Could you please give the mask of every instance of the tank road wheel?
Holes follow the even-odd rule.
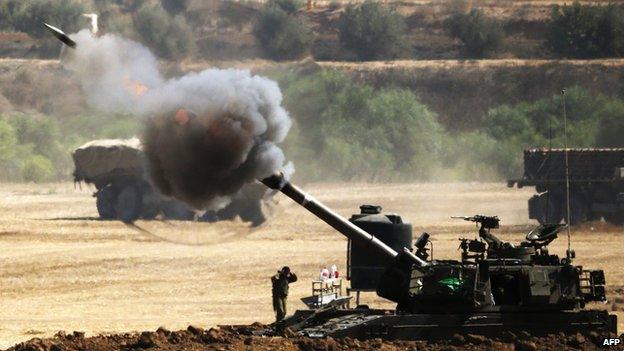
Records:
[[[116,217],[115,210],[115,205],[117,194],[115,190],[112,186],[108,185],[99,190],[96,194],[96,205],[100,218],[107,220],[113,219]]]
[[[131,223],[138,219],[141,213],[142,196],[136,187],[132,185],[126,185],[118,194],[115,204],[115,211],[117,218],[125,223]]]

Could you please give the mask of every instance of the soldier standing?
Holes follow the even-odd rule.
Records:
[[[272,287],[273,308],[276,314],[276,322],[283,320],[286,315],[286,303],[288,294],[289,284],[297,281],[297,276],[291,272],[289,266],[284,266],[277,274],[271,277]]]

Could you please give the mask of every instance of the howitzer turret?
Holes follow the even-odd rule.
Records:
[[[425,267],[429,263],[417,257],[406,248],[399,253],[374,236],[360,228],[334,212],[305,192],[292,184],[284,178],[283,174],[279,173],[261,180],[261,182],[270,188],[281,192],[305,208],[351,240],[374,247],[385,255],[391,258],[395,258],[400,255],[404,255],[406,258],[419,267]]]
[[[455,333],[469,333],[495,336],[504,331],[526,331],[534,335],[563,332],[568,333],[595,331],[616,332],[617,322],[616,317],[603,310],[584,310],[585,303],[593,301],[605,301],[604,274],[601,270],[588,271],[573,265],[570,255],[562,259],[548,252],[546,245],[557,238],[557,234],[564,226],[543,226],[530,232],[522,243],[515,245],[493,235],[489,230],[499,228],[499,217],[478,215],[460,218],[480,224],[478,237],[474,239],[461,239],[462,260],[433,260],[425,251],[430,234],[424,233],[416,242],[416,255],[406,247],[396,250],[365,230],[337,214],[278,174],[261,180],[268,187],[282,192],[351,240],[375,249],[391,260],[379,280],[376,291],[379,296],[398,303],[394,311],[358,307],[346,310],[337,304],[331,304],[318,310],[302,310],[273,327],[268,333],[287,327],[300,334],[312,337],[342,337],[399,339],[408,340],[448,338]],[[363,206],[363,214],[370,206]]]

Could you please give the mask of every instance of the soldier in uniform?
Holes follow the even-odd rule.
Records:
[[[286,315],[286,303],[288,294],[289,284],[297,281],[297,276],[291,272],[289,266],[285,266],[277,272],[277,274],[271,277],[272,287],[273,308],[276,314],[276,321],[278,322],[284,319]]]

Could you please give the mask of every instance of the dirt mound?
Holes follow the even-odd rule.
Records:
[[[447,341],[432,343],[421,341],[396,341],[392,342],[375,339],[363,341],[349,338],[339,339],[328,338],[324,339],[311,339],[297,336],[273,337],[251,336],[253,330],[263,328],[259,323],[248,326],[224,326],[207,330],[192,326],[180,331],[170,331],[160,327],[154,332],[131,333],[86,337],[80,332],[71,333],[59,332],[53,338],[45,339],[35,338],[16,345],[8,350],[23,351],[98,350],[137,350],[141,349],[160,350],[266,350],[291,351],[300,350],[305,351],[328,350],[421,350],[425,351],[450,350],[563,350],[602,350],[597,344],[602,336],[595,333],[584,335],[579,334],[567,336],[562,333],[539,338],[532,337],[525,333],[503,333],[500,339],[493,340],[479,335],[454,335]]]

